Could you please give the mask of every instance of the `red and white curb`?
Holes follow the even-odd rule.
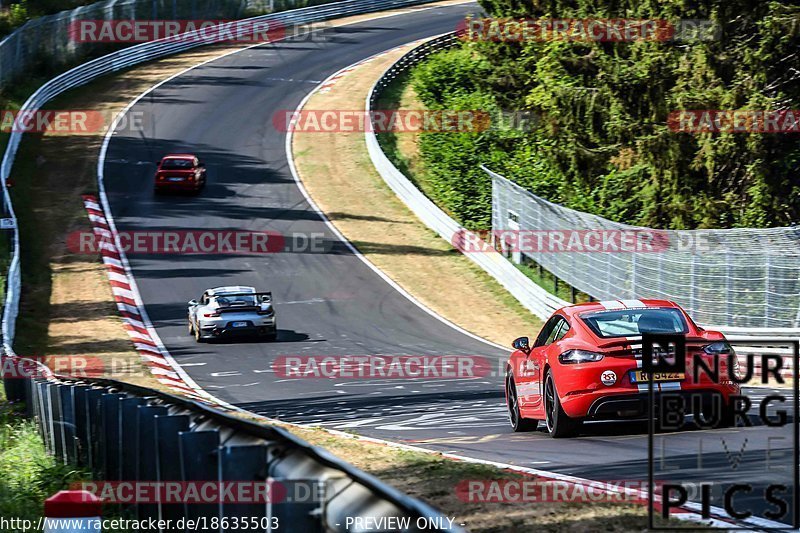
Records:
[[[166,351],[156,342],[146,326],[133,289],[134,284],[124,266],[122,254],[117,245],[118,239],[108,221],[97,197],[90,195],[83,195],[84,204],[98,244],[98,248],[110,282],[113,296],[127,332],[136,350],[157,381],[179,394],[208,403],[215,403],[210,396],[194,383],[187,383],[173,361],[165,355]]]

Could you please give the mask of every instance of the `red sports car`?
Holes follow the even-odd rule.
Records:
[[[685,334],[686,342],[687,372],[679,374],[660,373],[653,376],[655,391],[684,391],[677,394],[694,395],[702,400],[705,409],[713,394],[721,398],[722,415],[718,419],[723,423],[729,423],[732,414],[731,395],[739,395],[739,385],[730,380],[715,382],[701,372],[697,383],[693,382],[690,362],[696,354],[702,356],[710,368],[714,368],[713,358],[718,357],[720,376],[729,377],[727,368],[728,354],[735,353],[721,332],[703,330],[696,325],[683,309],[673,302],[664,300],[621,300],[573,305],[556,311],[546,323],[531,346],[527,337],[517,338],[506,367],[505,392],[511,425],[515,431],[534,430],[541,420],[552,437],[564,437],[576,435],[584,419],[615,419],[644,417],[647,413],[648,377],[641,372],[641,333]],[[738,363],[734,357],[734,372],[738,372]]]
[[[193,154],[171,154],[164,157],[158,165],[155,177],[154,188],[156,193],[168,191],[176,191],[199,192],[206,185],[206,172],[205,165]]]

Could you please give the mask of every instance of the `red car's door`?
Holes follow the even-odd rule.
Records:
[[[534,342],[530,352],[526,356],[523,352],[516,358],[514,372],[520,409],[526,411],[526,415],[532,417],[541,408],[542,400],[542,373],[546,360],[546,351],[547,347],[559,333],[564,328],[568,327],[565,319],[559,315],[555,315],[547,321]]]

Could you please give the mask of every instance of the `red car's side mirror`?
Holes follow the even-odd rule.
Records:
[[[514,340],[512,344],[513,348],[529,353],[530,349],[529,341],[528,337],[521,337]]]

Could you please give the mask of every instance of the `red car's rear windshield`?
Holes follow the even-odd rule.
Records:
[[[641,335],[643,333],[667,333],[684,334],[688,332],[688,327],[685,319],[681,311],[675,308],[641,308],[639,309],[626,309],[598,311],[580,315],[580,317],[596,335],[602,338],[611,338]]]
[[[164,159],[161,165],[161,169],[167,170],[180,169],[189,169],[193,168],[193,160],[187,159]]]

